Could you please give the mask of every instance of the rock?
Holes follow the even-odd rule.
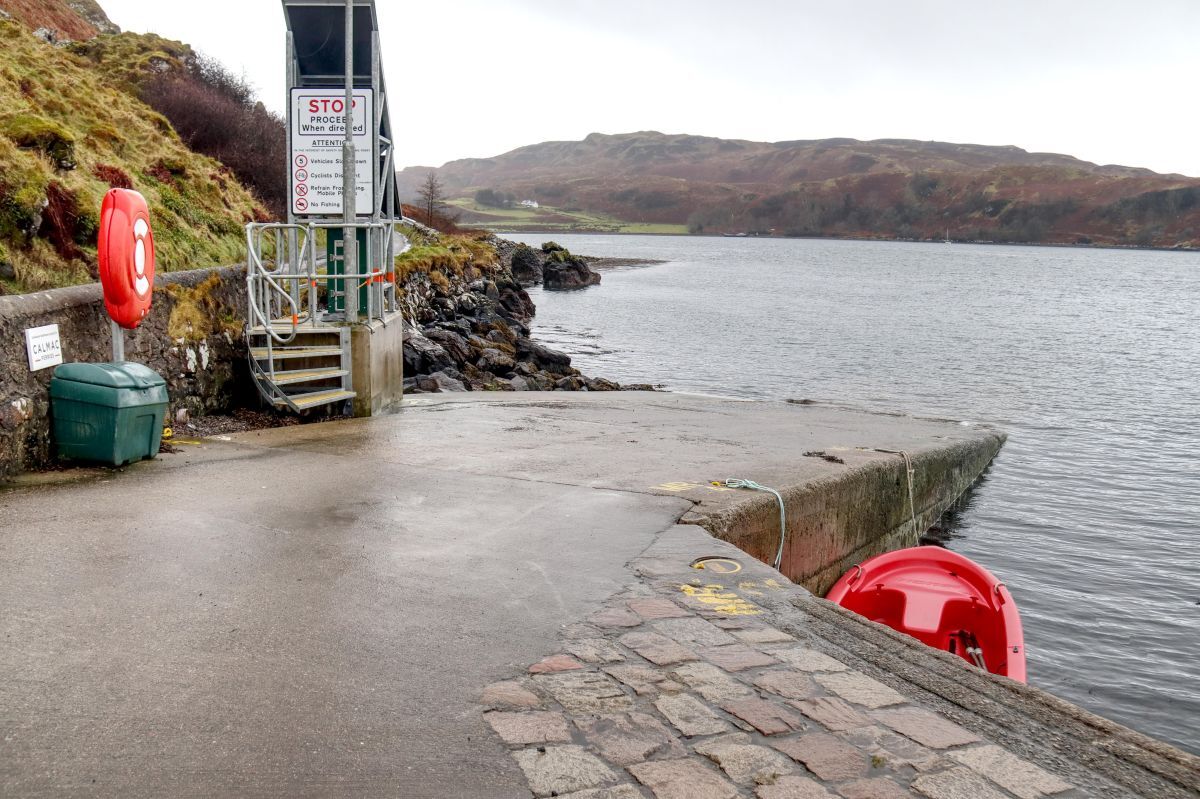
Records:
[[[473,327],[471,323],[466,320],[457,319],[437,321],[429,329],[440,329],[455,333],[464,338],[469,337],[473,331]]]
[[[489,341],[496,343],[503,343],[515,348],[517,337],[510,327],[503,328],[495,328],[488,332],[484,337]]]
[[[506,288],[500,293],[499,303],[515,320],[528,320],[533,318],[536,308],[529,295],[519,288]]]
[[[523,286],[536,285],[542,282],[543,276],[541,260],[533,249],[525,245],[519,245],[513,253],[511,267],[514,278]]]
[[[569,374],[571,360],[568,355],[536,343],[528,339],[520,339],[517,344],[517,355],[520,360],[531,360],[544,370],[562,376]]]
[[[617,391],[621,390],[621,385],[603,378],[586,379],[586,386],[591,391]]]
[[[459,297],[457,304],[459,314],[472,315],[477,309],[479,304],[474,295],[468,293]]]
[[[440,371],[427,375],[417,378],[417,385],[421,390],[433,393],[450,392],[462,392],[468,390],[462,381],[449,376],[445,372]]]
[[[437,372],[453,366],[454,361],[440,344],[427,338],[421,334],[414,334],[406,338],[403,349],[404,369],[405,373],[416,375]]]
[[[549,391],[554,390],[555,386],[556,376],[544,371],[539,371],[531,376],[527,376],[526,379],[532,390],[543,391]]]
[[[563,262],[549,261],[543,268],[543,285],[546,290],[569,290],[585,288],[592,285],[597,285],[602,281],[599,274],[591,270],[587,263],[571,255],[571,259]]]
[[[586,390],[586,386],[584,382],[581,378],[573,376],[560,378],[555,384],[555,389],[562,391],[573,391]]]
[[[510,379],[509,383],[514,391],[526,391],[531,390],[530,384],[528,382],[524,377],[517,376]]]
[[[464,336],[446,329],[433,328],[425,332],[425,336],[430,340],[439,344],[451,359],[458,364],[466,364],[474,358],[475,353]]]
[[[516,365],[515,361],[510,357],[499,350],[488,348],[481,354],[475,364],[479,369],[499,375],[504,375],[510,373]]]

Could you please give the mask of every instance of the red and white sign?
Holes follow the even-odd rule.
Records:
[[[292,90],[291,169],[291,200],[293,213],[308,215],[342,215],[342,152],[346,127],[345,92],[296,88]],[[369,90],[355,90],[352,112],[356,183],[356,215],[371,215],[374,208],[372,158],[374,118],[373,93]]]
[[[155,271],[155,251],[147,204],[140,192],[124,189],[112,189],[105,196],[102,204],[98,245],[99,272],[103,290],[105,306],[111,318],[123,328],[132,329],[137,327],[150,309]]]

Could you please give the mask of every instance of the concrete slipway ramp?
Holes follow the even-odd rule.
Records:
[[[759,555],[772,547],[773,499],[713,487],[708,481],[737,475],[782,488],[789,502],[789,541],[783,571],[815,586],[873,548],[890,545],[914,516],[927,523],[988,464],[1003,438],[984,428],[814,406],[740,402],[677,395],[624,393],[414,397],[394,416],[257,432],[182,446],[183,453],[73,484],[16,487],[0,495],[0,796],[241,797],[582,797],[883,796],[972,797],[1194,796],[1197,759],[1022,686],[982,674],[819,600],[693,521]],[[725,559],[715,571],[690,568],[701,555]],[[911,507],[906,474],[900,450],[914,463]]]

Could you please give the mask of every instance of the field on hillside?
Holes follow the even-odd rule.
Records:
[[[574,209],[569,210],[543,205],[536,209],[522,207],[500,208],[482,205],[469,198],[459,198],[448,201],[452,208],[461,213],[459,224],[491,230],[520,231],[561,231],[611,233],[630,233],[680,235],[688,233],[687,226],[680,224],[623,221],[611,216]]]

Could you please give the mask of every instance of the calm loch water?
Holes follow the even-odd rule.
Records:
[[[766,399],[805,398],[993,423],[1009,432],[1009,441],[985,478],[933,535],[1001,576],[1018,600],[1025,628],[1031,683],[1148,734],[1200,753],[1200,254],[1054,248],[760,239],[555,235],[570,250],[591,255],[666,260],[667,264],[606,270],[602,286],[573,293],[531,292],[538,307],[534,336],[571,354],[584,372],[627,382],[656,382],[674,390]],[[537,244],[549,236],[523,235],[513,237]]]

